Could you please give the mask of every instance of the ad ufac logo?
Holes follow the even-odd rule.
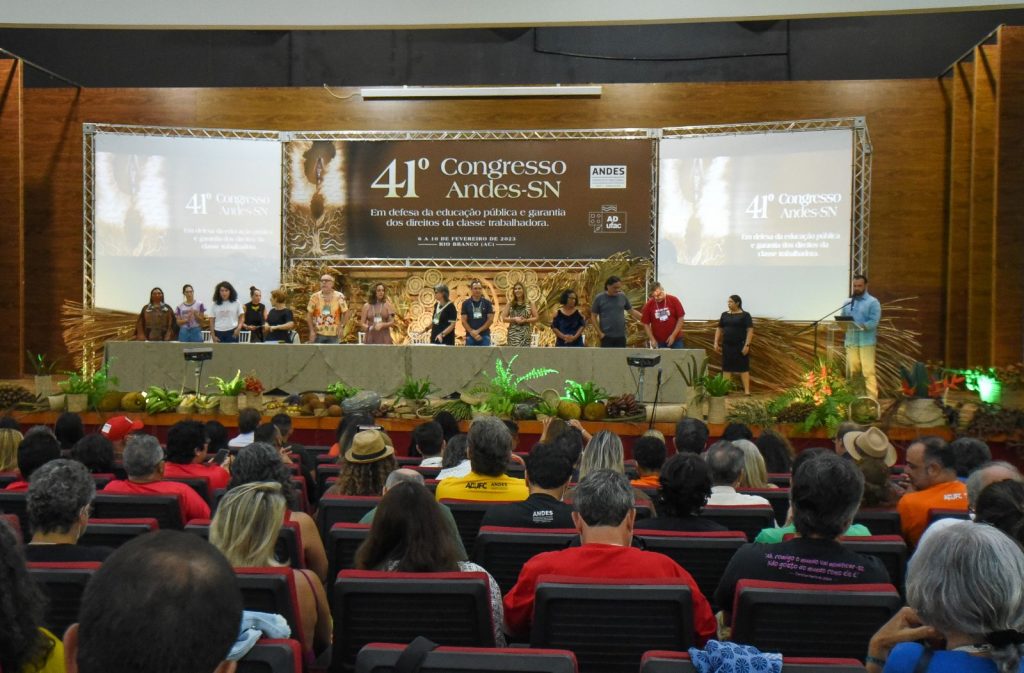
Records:
[[[599,211],[589,211],[589,225],[595,233],[626,233],[627,229],[627,213],[618,209],[617,205],[613,204],[607,204],[601,206]]]

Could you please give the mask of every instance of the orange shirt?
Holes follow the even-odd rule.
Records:
[[[631,481],[631,485],[636,488],[656,488],[660,487],[660,474],[652,474]]]
[[[968,504],[966,486],[957,479],[935,485],[925,490],[907,493],[902,496],[897,505],[897,509],[900,515],[902,532],[909,546],[915,547],[928,525],[928,512],[933,509],[942,509],[968,511]]]

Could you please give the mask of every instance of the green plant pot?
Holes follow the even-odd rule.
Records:
[[[85,412],[88,408],[88,394],[69,394],[66,395],[66,410],[73,413],[80,413]]]
[[[708,409],[707,422],[710,424],[724,424],[726,421],[727,410],[726,409],[726,399],[723,395],[716,397],[710,397],[708,400]]]
[[[222,395],[218,397],[219,401],[219,409],[221,415],[238,415],[239,409],[239,401],[237,396],[232,396]]]
[[[49,394],[48,397],[49,407],[51,411],[63,411],[65,406],[65,393]]]

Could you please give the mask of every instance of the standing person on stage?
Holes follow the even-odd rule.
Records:
[[[586,326],[586,320],[578,310],[578,298],[575,290],[567,289],[562,294],[560,298],[561,307],[556,311],[551,323],[551,328],[556,337],[556,347],[583,347],[583,332]]]
[[[451,301],[449,288],[443,284],[439,284],[434,287],[435,302],[430,332],[430,343],[434,344],[455,345],[455,337],[454,333],[458,318],[457,309]]]
[[[378,283],[374,285],[372,300],[363,305],[361,322],[365,333],[364,344],[381,344],[386,345],[393,344],[390,328],[395,324],[396,314],[394,308],[386,297],[386,289],[384,283]]]
[[[864,376],[867,392],[871,397],[877,399],[878,394],[875,362],[876,356],[877,330],[881,316],[880,302],[867,291],[868,280],[864,274],[857,274],[853,278],[850,302],[843,308],[842,315],[852,317],[854,326],[847,330],[845,340],[848,369],[848,373],[851,378],[860,374]]]
[[[147,341],[167,341],[174,340],[176,323],[173,309],[164,302],[164,294],[161,288],[155,287],[151,290],[149,302],[141,309],[136,322],[136,340]]]
[[[321,290],[312,295],[307,306],[307,320],[309,331],[309,342],[320,344],[338,344],[344,332],[344,327],[349,317],[349,310],[344,294],[334,290],[335,278],[328,273],[324,273],[320,279]]]
[[[538,319],[537,311],[533,304],[527,297],[525,286],[520,282],[516,282],[513,286],[511,299],[506,305],[502,312],[502,319],[509,324],[506,345],[516,347],[531,347],[531,341],[533,325]]]
[[[267,313],[265,331],[265,342],[277,342],[290,343],[292,332],[295,328],[294,316],[290,308],[285,305],[287,294],[281,287],[271,292],[272,307]]]
[[[722,373],[740,373],[745,395],[750,395],[749,354],[754,332],[751,314],[742,309],[742,298],[738,295],[730,295],[727,301],[727,311],[722,313],[714,336],[714,350],[722,355]]]
[[[622,289],[622,283],[620,278],[616,276],[610,276],[605,283],[605,291],[597,295],[593,300],[591,311],[598,333],[603,348],[611,347],[626,348],[626,331],[625,312],[639,320],[642,319],[642,314],[634,309]]]
[[[466,332],[466,346],[491,346],[490,328],[494,320],[494,311],[492,303],[483,296],[482,281],[474,279],[470,284],[471,296],[462,303],[461,313],[463,326]]]
[[[643,308],[641,321],[647,334],[649,343],[651,348],[661,348],[684,349],[684,341],[682,336],[685,312],[681,303],[677,297],[667,294],[659,281],[653,284],[651,297]]]
[[[250,301],[245,306],[242,328],[251,332],[250,342],[261,342],[265,341],[266,306],[261,302],[262,296],[261,290],[254,286],[250,286]]]
[[[238,296],[237,292],[228,281],[222,281],[216,285],[211,311],[213,320],[213,331],[212,338],[213,342],[237,343],[242,324],[240,319],[245,312],[237,300]]]
[[[176,321],[179,327],[179,342],[202,342],[202,323],[205,319],[205,307],[202,302],[196,302],[194,295],[194,290],[191,285],[187,284],[182,287],[184,302],[178,306],[175,312]]]

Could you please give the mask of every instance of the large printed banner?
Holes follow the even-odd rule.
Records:
[[[594,259],[625,251],[641,257],[649,254],[652,225],[652,181],[653,139],[594,139],[560,140],[394,140],[290,141],[284,145],[288,171],[286,253],[290,258],[445,259]]]

